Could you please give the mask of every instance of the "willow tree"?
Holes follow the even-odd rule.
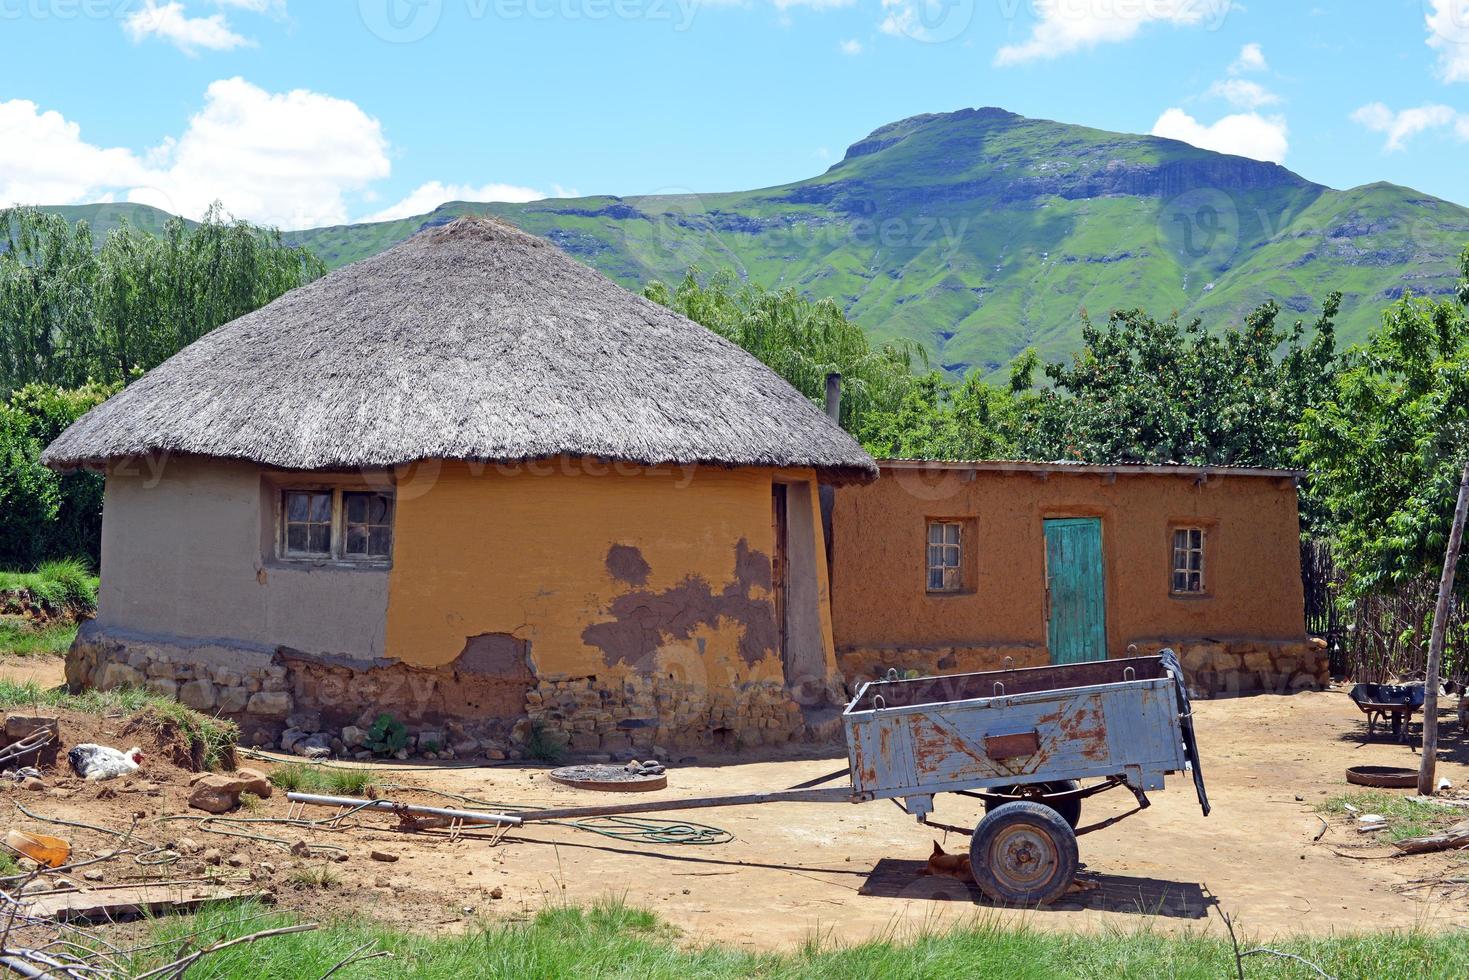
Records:
[[[171,218],[160,235],[152,235],[124,223],[97,243],[87,222],[70,223],[58,215],[23,206],[0,211],[0,396],[34,382],[74,388],[90,381],[118,383],[152,367],[213,328],[253,310],[325,272],[321,262],[302,249],[285,244],[279,233],[225,218],[216,206],[197,224]]]
[[[835,371],[842,375],[841,425],[850,432],[859,431],[867,414],[879,410],[896,411],[913,384],[912,366],[927,363],[922,347],[912,342],[875,343],[830,299],[811,300],[792,288],[773,290],[740,281],[726,269],[701,282],[698,269],[692,267],[674,290],[656,281],[646,288],[645,296],[673,309],[746,349],[814,402],[823,403],[826,376]]]

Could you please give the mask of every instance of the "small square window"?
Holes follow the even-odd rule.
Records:
[[[1172,560],[1171,591],[1176,594],[1202,594],[1205,590],[1204,565],[1205,542],[1206,536],[1203,527],[1179,527],[1172,531]]]
[[[343,549],[344,557],[356,559],[386,559],[391,556],[393,499],[386,494],[367,492],[344,492],[345,534]]]
[[[331,557],[332,510],[332,493],[323,491],[287,491],[284,495],[284,554],[293,557]]]
[[[930,521],[928,525],[927,568],[927,588],[929,592],[960,592],[963,588],[962,557],[962,523],[946,521]]]

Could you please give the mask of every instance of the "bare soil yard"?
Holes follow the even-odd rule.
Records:
[[[0,801],[9,827],[62,834],[82,853],[118,848],[116,837],[29,819],[12,805],[19,802],[38,815],[126,830],[139,813],[138,836],[180,850],[179,860],[164,870],[117,859],[94,867],[109,885],[164,871],[169,877],[224,877],[250,889],[269,889],[281,906],[317,915],[334,909],[419,929],[458,929],[481,917],[514,920],[552,903],[587,903],[611,895],[654,910],[695,941],[715,940],[752,948],[783,948],[817,935],[854,942],[891,929],[969,917],[984,904],[958,882],[917,875],[936,838],[951,852],[967,848],[967,837],[924,829],[889,803],[850,805],[784,804],[688,812],[686,818],[726,828],[736,840],[716,846],[630,844],[564,826],[526,826],[493,843],[490,831],[400,833],[388,815],[363,815],[345,829],[227,825],[281,839],[274,843],[206,832],[196,821],[156,822],[169,815],[205,816],[186,807],[188,773],[148,762],[139,773],[113,783],[87,784],[59,771],[40,792],[0,781]],[[1071,930],[1119,927],[1218,929],[1224,911],[1253,936],[1404,928],[1463,918],[1469,901],[1433,888],[1401,893],[1401,886],[1457,866],[1451,854],[1376,859],[1393,851],[1336,816],[1319,842],[1317,806],[1349,791],[1342,770],[1354,764],[1415,765],[1415,749],[1381,740],[1363,744],[1364,719],[1341,691],[1198,702],[1195,715],[1214,815],[1202,817],[1189,782],[1175,778],[1147,812],[1081,838],[1083,876],[1099,887],[1042,911],[990,910],[1041,928]],[[572,805],[627,797],[582,791],[553,784],[540,768],[513,763],[472,769],[428,764],[415,767],[375,767],[382,796],[438,805],[457,805],[429,790],[509,804]],[[668,788],[639,800],[782,789],[837,769],[844,760],[835,749],[819,758],[764,759],[708,758],[670,768]],[[1469,774],[1469,741],[1445,715],[1442,773],[1461,788]],[[80,733],[122,747],[121,719],[67,719],[62,741],[69,747]],[[972,826],[981,814],[979,801],[942,797],[934,820]],[[1130,809],[1131,795],[1114,792],[1085,802],[1084,825]],[[284,817],[288,806],[280,792],[236,817]],[[32,660],[0,665],[0,676],[49,681]],[[203,848],[238,856],[239,866],[206,864]],[[332,861],[328,844],[344,850],[346,861]],[[272,764],[244,758],[241,763],[269,771]],[[304,840],[309,856],[291,853],[290,846]],[[396,857],[391,863],[372,858],[374,850]]]

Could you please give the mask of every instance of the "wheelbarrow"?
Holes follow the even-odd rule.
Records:
[[[1423,684],[1409,685],[1399,685],[1359,683],[1350,690],[1349,697],[1368,718],[1368,738],[1373,737],[1377,721],[1384,718],[1389,720],[1393,735],[1401,742],[1406,743],[1408,739],[1407,724],[1413,714],[1422,710],[1425,697]]]

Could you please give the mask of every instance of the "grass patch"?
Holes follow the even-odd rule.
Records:
[[[1377,814],[1386,818],[1386,838],[1393,841],[1429,834],[1469,817],[1462,809],[1429,802],[1422,802],[1381,790],[1370,790],[1331,798],[1316,806],[1318,811],[1354,819],[1360,814]],[[1352,813],[1348,806],[1355,807],[1359,813]]]
[[[341,876],[327,864],[297,867],[289,873],[288,878],[293,887],[300,889],[321,890],[334,888],[341,884]]]
[[[43,562],[31,573],[0,571],[0,593],[14,593],[27,592],[37,601],[54,611],[68,610],[77,613],[95,612],[99,580],[86,562],[80,559],[61,559]]]
[[[352,953],[386,950],[393,956],[341,971],[344,976],[412,976],[429,980],[472,976],[640,978],[846,978],[975,976],[1012,978],[1109,977],[1219,978],[1235,976],[1234,954],[1226,939],[1192,933],[1162,934],[1143,929],[1064,934],[1004,924],[980,912],[969,923],[841,947],[815,940],[787,953],[763,953],[716,945],[690,946],[651,913],[611,900],[585,908],[565,907],[544,910],[527,923],[486,925],[461,935],[421,936],[355,920],[330,924],[318,931],[276,938],[215,953],[200,964],[199,975],[217,978],[320,977]],[[1272,941],[1270,947],[1303,956],[1336,977],[1460,977],[1469,975],[1469,933],[1417,931]],[[160,922],[155,940],[180,939],[197,931],[215,940],[299,921],[287,915],[262,915],[259,906],[243,905]],[[1268,956],[1251,956],[1244,961],[1248,978],[1298,978],[1313,975],[1298,964]],[[136,973],[172,958],[172,948],[163,948],[131,964]]]
[[[78,631],[76,623],[59,623],[39,630],[26,623],[0,622],[0,655],[23,656],[46,656],[63,654],[68,650]]]
[[[196,771],[234,769],[237,765],[235,749],[240,735],[238,725],[233,722],[202,714],[168,698],[158,697],[143,707],[122,729],[124,734],[145,733],[151,736],[166,755],[178,766]]]
[[[239,736],[239,727],[232,722],[199,713],[176,701],[140,688],[121,688],[105,691],[90,689],[78,694],[71,694],[63,688],[44,688],[33,682],[21,683],[0,679],[0,711],[23,707],[46,707],[97,715],[132,715],[122,730],[123,734],[147,734],[176,765],[198,771],[205,769],[233,769],[236,765],[235,749]]]
[[[565,759],[568,751],[567,739],[560,733],[548,728],[541,721],[534,721],[525,745],[525,752],[528,758],[556,765]]]
[[[375,774],[365,769],[326,767],[304,763],[290,763],[280,767],[268,777],[274,786],[286,792],[301,792],[343,796],[361,796],[377,783]]]

